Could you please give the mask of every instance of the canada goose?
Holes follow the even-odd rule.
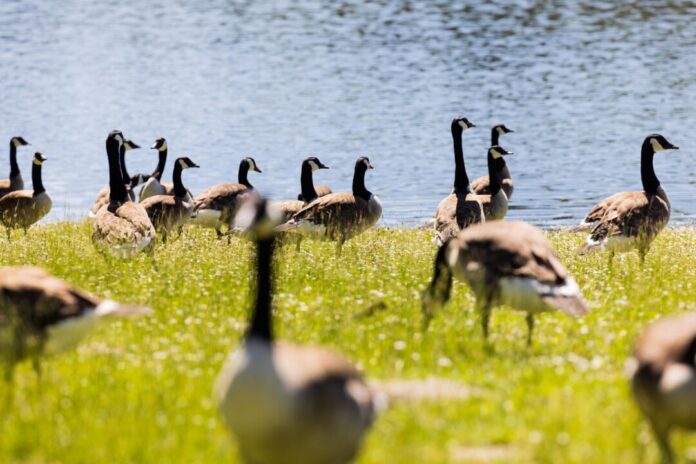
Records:
[[[493,305],[506,305],[527,312],[528,335],[527,342],[531,344],[535,313],[558,310],[573,316],[579,316],[587,313],[587,306],[575,281],[556,257],[552,248],[540,230],[524,222],[492,221],[472,226],[441,246],[437,253],[432,281],[423,294],[423,313],[426,327],[437,310],[449,300],[453,276],[468,283],[475,295],[482,317],[483,334],[487,339],[490,314]]]
[[[46,191],[42,182],[42,163],[47,159],[42,153],[36,152],[33,159],[32,174],[33,190],[20,190],[11,192],[0,198],[0,221],[6,228],[7,236],[9,241],[11,234],[11,229],[23,229],[26,234],[29,227],[44,217],[52,209],[52,202],[51,198]]]
[[[141,147],[130,140],[125,140],[123,144],[124,150],[122,154],[119,154],[120,159],[119,159],[122,178],[125,180],[128,196],[131,201],[135,201],[135,194],[133,190],[135,187],[144,181],[143,175],[139,174],[133,177],[130,176],[127,171],[125,161],[125,152],[134,149],[140,148]],[[110,200],[110,187],[107,185],[100,190],[96,199],[89,213],[89,217],[92,218],[96,217],[96,214],[103,206],[108,204]]]
[[[318,191],[313,184],[313,171],[321,169],[329,169],[327,165],[322,164],[320,160],[316,157],[309,157],[302,161],[301,170],[301,192],[298,196],[298,200],[285,200],[272,203],[281,213],[283,217],[282,221],[286,222],[296,213],[302,209],[303,207],[317,198],[331,193],[331,190],[324,186],[323,195],[319,195]]]
[[[191,168],[200,168],[189,157],[180,157],[175,162],[173,174],[174,188],[174,195],[168,195],[162,194],[149,197],[141,202],[152,222],[157,232],[165,243],[169,234],[176,231],[180,234],[184,224],[188,221],[193,211],[193,202],[182,182],[182,174],[183,170]]]
[[[641,411],[648,421],[655,435],[665,462],[674,463],[674,454],[669,442],[669,432],[675,428],[696,430],[696,313],[690,313],[679,316],[666,318],[649,326],[636,342],[632,357],[627,363],[634,397]]]
[[[126,258],[134,255],[141,250],[146,250],[150,248],[155,237],[155,230],[143,206],[130,200],[123,178],[119,160],[120,154],[125,152],[124,140],[121,131],[112,131],[106,139],[106,148],[109,165],[110,191],[110,201],[97,212],[93,226],[92,240],[100,250],[105,250],[118,257]]]
[[[102,323],[115,316],[138,315],[150,312],[146,307],[122,305],[110,300],[102,300],[72,287],[62,280],[39,268],[33,267],[0,267],[0,357],[5,363],[5,376],[7,381],[11,380],[15,364],[27,358],[33,359],[35,370],[39,371],[39,358],[43,355],[55,355],[73,348],[78,342]]]
[[[615,194],[602,202],[593,209],[585,220],[593,224],[586,243],[579,251],[583,254],[599,250],[608,250],[610,254],[610,263],[615,252],[626,252],[637,247],[642,263],[653,240],[669,221],[671,207],[667,196],[655,174],[653,160],[655,153],[664,150],[679,149],[659,134],[651,134],[645,138],[641,151],[641,177],[644,191],[640,192],[623,192]]]
[[[264,201],[246,202],[239,212],[240,216],[250,215],[252,224],[243,228],[251,233],[256,243],[256,269],[255,302],[248,329],[240,347],[231,354],[221,372],[215,385],[214,394],[227,427],[238,442],[242,461],[257,464],[335,464],[352,462],[360,448],[363,438],[375,416],[377,397],[367,386],[358,370],[340,355],[319,347],[295,345],[276,341],[274,336],[272,307],[273,289],[273,259],[274,239],[271,220]]]
[[[140,202],[151,196],[160,195],[173,195],[174,184],[160,182],[163,175],[167,159],[168,149],[167,141],[162,137],[157,139],[149,149],[156,149],[158,152],[158,163],[154,171],[140,190],[139,199]]]
[[[478,195],[484,210],[484,213],[486,221],[503,219],[507,213],[508,207],[508,198],[502,186],[501,174],[496,163],[505,156],[513,154],[499,146],[491,146],[488,151],[487,160],[490,182],[489,194]]]
[[[457,235],[460,231],[473,224],[485,221],[483,208],[478,197],[471,189],[465,167],[462,145],[462,135],[465,130],[476,126],[464,117],[459,117],[452,120],[451,129],[454,149],[455,169],[454,191],[440,202],[435,212],[434,223],[436,233],[435,242],[440,244]]]
[[[232,224],[243,197],[252,191],[253,187],[248,180],[248,171],[261,172],[254,159],[250,157],[246,157],[240,162],[238,174],[238,183],[219,184],[209,188],[194,198],[194,211],[190,222],[198,225],[216,229],[217,235],[221,237],[223,228],[232,229]]]
[[[503,189],[508,199],[510,199],[514,190],[513,183],[509,170],[503,157],[496,160],[495,166],[501,177]],[[490,175],[477,178],[471,184],[472,190],[479,195],[490,194]],[[491,146],[499,145],[499,137],[506,134],[513,133],[514,131],[508,128],[503,124],[498,124],[492,128],[491,135]]]
[[[18,147],[30,145],[25,139],[17,135],[10,140],[10,173],[9,178],[0,180],[0,198],[10,192],[24,189],[24,184],[16,157]]]
[[[279,227],[279,231],[295,232],[314,239],[322,240],[329,239],[337,242],[337,254],[341,255],[342,243],[374,226],[381,216],[382,208],[379,198],[366,189],[364,180],[366,171],[374,168],[367,157],[359,157],[355,164],[353,180],[352,193],[345,192],[333,193],[317,198],[299,211],[287,222]]]

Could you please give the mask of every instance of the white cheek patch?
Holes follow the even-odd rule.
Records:
[[[187,169],[188,167],[188,166],[184,160],[179,160],[179,164],[182,169]]]
[[[165,142],[163,142],[160,147],[159,150],[160,151],[168,150],[167,149],[167,143]]]
[[[310,168],[311,166],[312,171],[315,171],[319,169],[319,167],[316,163],[315,161],[311,160],[309,162]]]
[[[494,149],[492,150],[491,151],[492,156],[494,159],[498,159],[502,157],[502,154],[498,151]]]
[[[663,151],[664,149],[661,145],[655,138],[651,138],[650,140],[652,147],[655,152]]]
[[[461,121],[458,121],[458,123],[463,130],[469,129],[468,128],[467,124],[463,121],[459,120]]]
[[[256,168],[257,170],[255,162],[251,159],[248,160],[249,168],[250,170],[254,170],[255,172]]]

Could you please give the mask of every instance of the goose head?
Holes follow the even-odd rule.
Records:
[[[492,157],[494,159],[500,159],[504,156],[511,155],[513,154],[513,152],[505,150],[505,149],[498,145],[494,145],[489,148],[488,152]]]
[[[665,137],[659,134],[652,134],[646,137],[646,141],[650,144],[654,153],[665,150],[675,150],[680,148],[674,145],[668,141]]]
[[[134,149],[138,149],[141,148],[140,146],[135,143],[131,140],[124,140],[123,144],[126,151]]]
[[[26,146],[31,144],[22,137],[20,136],[16,136],[12,138],[10,142],[12,146],[17,147]]]
[[[503,124],[498,124],[494,126],[492,130],[499,136],[505,135],[511,133],[515,132],[514,131],[508,128]]]
[[[249,171],[253,171],[258,173],[262,173],[262,172],[258,167],[255,161],[252,157],[245,157],[242,161],[242,163],[245,163]]]
[[[308,164],[311,168],[313,172],[314,171],[321,169],[329,169],[329,167],[321,163],[321,161],[316,157],[312,156],[312,157],[305,158],[304,163]]]
[[[157,138],[153,144],[150,148],[150,149],[154,149],[159,151],[160,152],[166,151],[167,149],[167,143],[165,138],[161,137]]]
[[[185,170],[191,168],[199,168],[200,166],[193,162],[189,157],[185,156],[181,157],[180,157],[174,162],[183,170]]]
[[[460,134],[468,129],[476,126],[464,116],[460,116],[453,119],[451,126],[452,132]]]
[[[361,170],[365,171],[370,169],[374,169],[374,168],[371,164],[369,158],[364,156],[362,156],[357,159],[355,167],[356,170]]]
[[[47,158],[40,152],[36,152],[34,155],[33,160],[33,164],[38,165],[42,165],[45,160],[46,162]]]

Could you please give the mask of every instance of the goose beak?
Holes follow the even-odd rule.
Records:
[[[194,164],[189,167],[193,168],[200,168],[200,166],[196,164]]]
[[[258,173],[262,173],[262,171],[256,166],[255,165],[254,171]]]
[[[319,169],[329,169],[329,167],[323,164],[322,163],[319,167]]]
[[[156,142],[149,148],[152,149],[158,149],[157,142]]]

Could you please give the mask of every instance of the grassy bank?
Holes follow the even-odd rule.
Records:
[[[624,462],[655,461],[659,454],[646,425],[641,420],[631,400],[622,367],[636,336],[647,323],[665,314],[696,309],[696,230],[669,230],[659,237],[641,270],[636,254],[616,258],[612,277],[608,275],[605,255],[579,257],[573,253],[583,238],[559,231],[548,236],[578,281],[591,305],[591,314],[579,321],[556,313],[539,316],[532,349],[525,346],[526,327],[522,314],[500,309],[492,314],[491,348],[485,348],[470,292],[461,283],[455,286],[453,300],[423,334],[420,329],[420,292],[429,279],[435,249],[429,232],[393,229],[369,232],[345,246],[343,259],[335,259],[333,245],[306,242],[298,255],[292,246],[280,252],[276,331],[285,339],[333,346],[360,365],[370,378],[384,380],[438,378],[461,382],[460,398],[396,403],[378,419],[361,456],[360,463],[463,462]],[[40,382],[27,362],[17,370],[13,403],[4,403],[0,412],[0,462],[65,463],[123,462],[236,462],[236,452],[223,427],[211,399],[211,386],[227,353],[238,343],[247,318],[250,244],[234,239],[230,245],[206,231],[190,229],[186,237],[157,252],[158,273],[147,258],[107,264],[93,249],[87,223],[63,223],[39,227],[10,243],[0,240],[1,265],[37,264],[80,287],[105,297],[150,305],[155,314],[140,320],[118,322],[98,330],[77,351],[46,361]],[[674,444],[683,456],[696,439],[680,434]],[[0,398],[7,398],[7,386],[0,385]]]

